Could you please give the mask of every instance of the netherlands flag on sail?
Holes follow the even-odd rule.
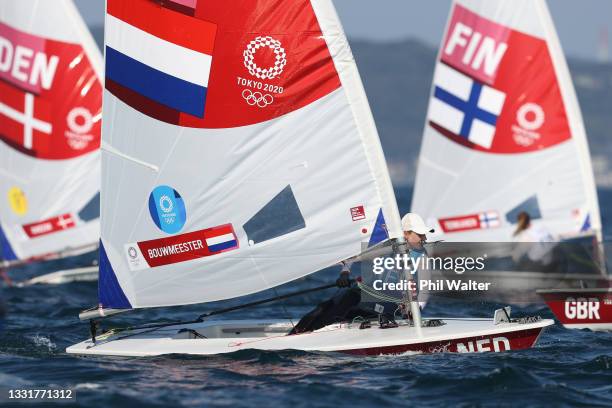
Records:
[[[107,0],[107,7],[105,48],[106,52],[106,79],[139,95],[157,103],[178,111],[202,118],[204,113],[216,29],[216,25],[166,8],[150,0]]]
[[[429,112],[429,119],[432,123],[441,127],[455,135],[486,149],[491,147],[495,135],[497,120],[502,111],[506,97],[505,93],[477,81],[465,75],[443,63],[438,63],[434,79],[434,93],[430,103]]]
[[[233,232],[231,232],[210,237],[211,238],[206,238],[206,244],[208,248],[211,253],[215,253],[227,250],[228,249],[232,249],[237,247],[237,241],[236,237]]]

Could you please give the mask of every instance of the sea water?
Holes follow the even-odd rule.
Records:
[[[330,353],[242,351],[226,355],[203,357],[177,355],[149,358],[79,357],[65,355],[65,347],[89,337],[88,324],[79,322],[77,315],[80,310],[96,303],[97,284],[84,282],[55,286],[38,286],[4,289],[2,293],[8,313],[0,339],[0,389],[67,388],[74,390],[77,406],[133,407],[137,404],[149,406],[221,406],[244,407],[258,406],[327,407],[421,406],[612,406],[612,334],[564,329],[557,325],[546,330],[535,348],[518,352],[451,355],[447,354],[358,357]],[[308,278],[240,300],[185,307],[157,309],[117,316],[109,323],[119,326],[167,320],[190,319],[200,313],[335,281],[338,269],[329,269]],[[334,289],[225,315],[218,318],[291,318],[295,321],[319,302],[336,293]],[[497,304],[474,302],[430,302],[426,315],[491,317]],[[599,191],[605,231],[612,231],[612,191]],[[548,318],[553,317],[543,303],[525,308],[513,308],[513,314],[538,314]],[[403,189],[397,192],[402,213],[409,209],[411,190]],[[37,265],[20,272],[26,275],[45,273],[44,267]]]

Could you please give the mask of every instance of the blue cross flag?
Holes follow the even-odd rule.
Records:
[[[443,63],[438,63],[434,80],[434,90],[429,109],[429,120],[457,136],[486,149],[490,149],[493,143],[498,118],[504,105],[506,94],[490,86],[481,83],[450,67]]]

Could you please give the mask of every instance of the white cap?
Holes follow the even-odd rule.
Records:
[[[402,219],[402,227],[403,231],[412,231],[418,234],[434,233],[434,229],[426,226],[422,218],[418,214],[414,213],[407,213]]]

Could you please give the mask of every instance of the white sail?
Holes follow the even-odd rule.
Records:
[[[319,270],[361,252],[362,245],[401,236],[399,215],[379,139],[350,48],[330,0],[263,1],[241,2],[239,8],[220,0],[167,2],[107,0],[105,51],[106,71],[104,101],[99,297],[102,308],[136,308],[188,304],[225,299],[264,290]]]
[[[100,77],[102,70],[101,55],[72,1],[21,0],[0,2],[0,260],[9,261],[23,260],[95,244],[99,241],[100,130],[102,88]]]
[[[541,224],[557,238],[571,237],[583,233],[601,235],[601,223],[595,186],[584,125],[567,65],[547,7],[544,0],[457,0],[453,3],[438,56],[421,150],[412,206],[412,211],[422,214],[448,241],[510,241],[519,211],[527,211],[536,224]]]

